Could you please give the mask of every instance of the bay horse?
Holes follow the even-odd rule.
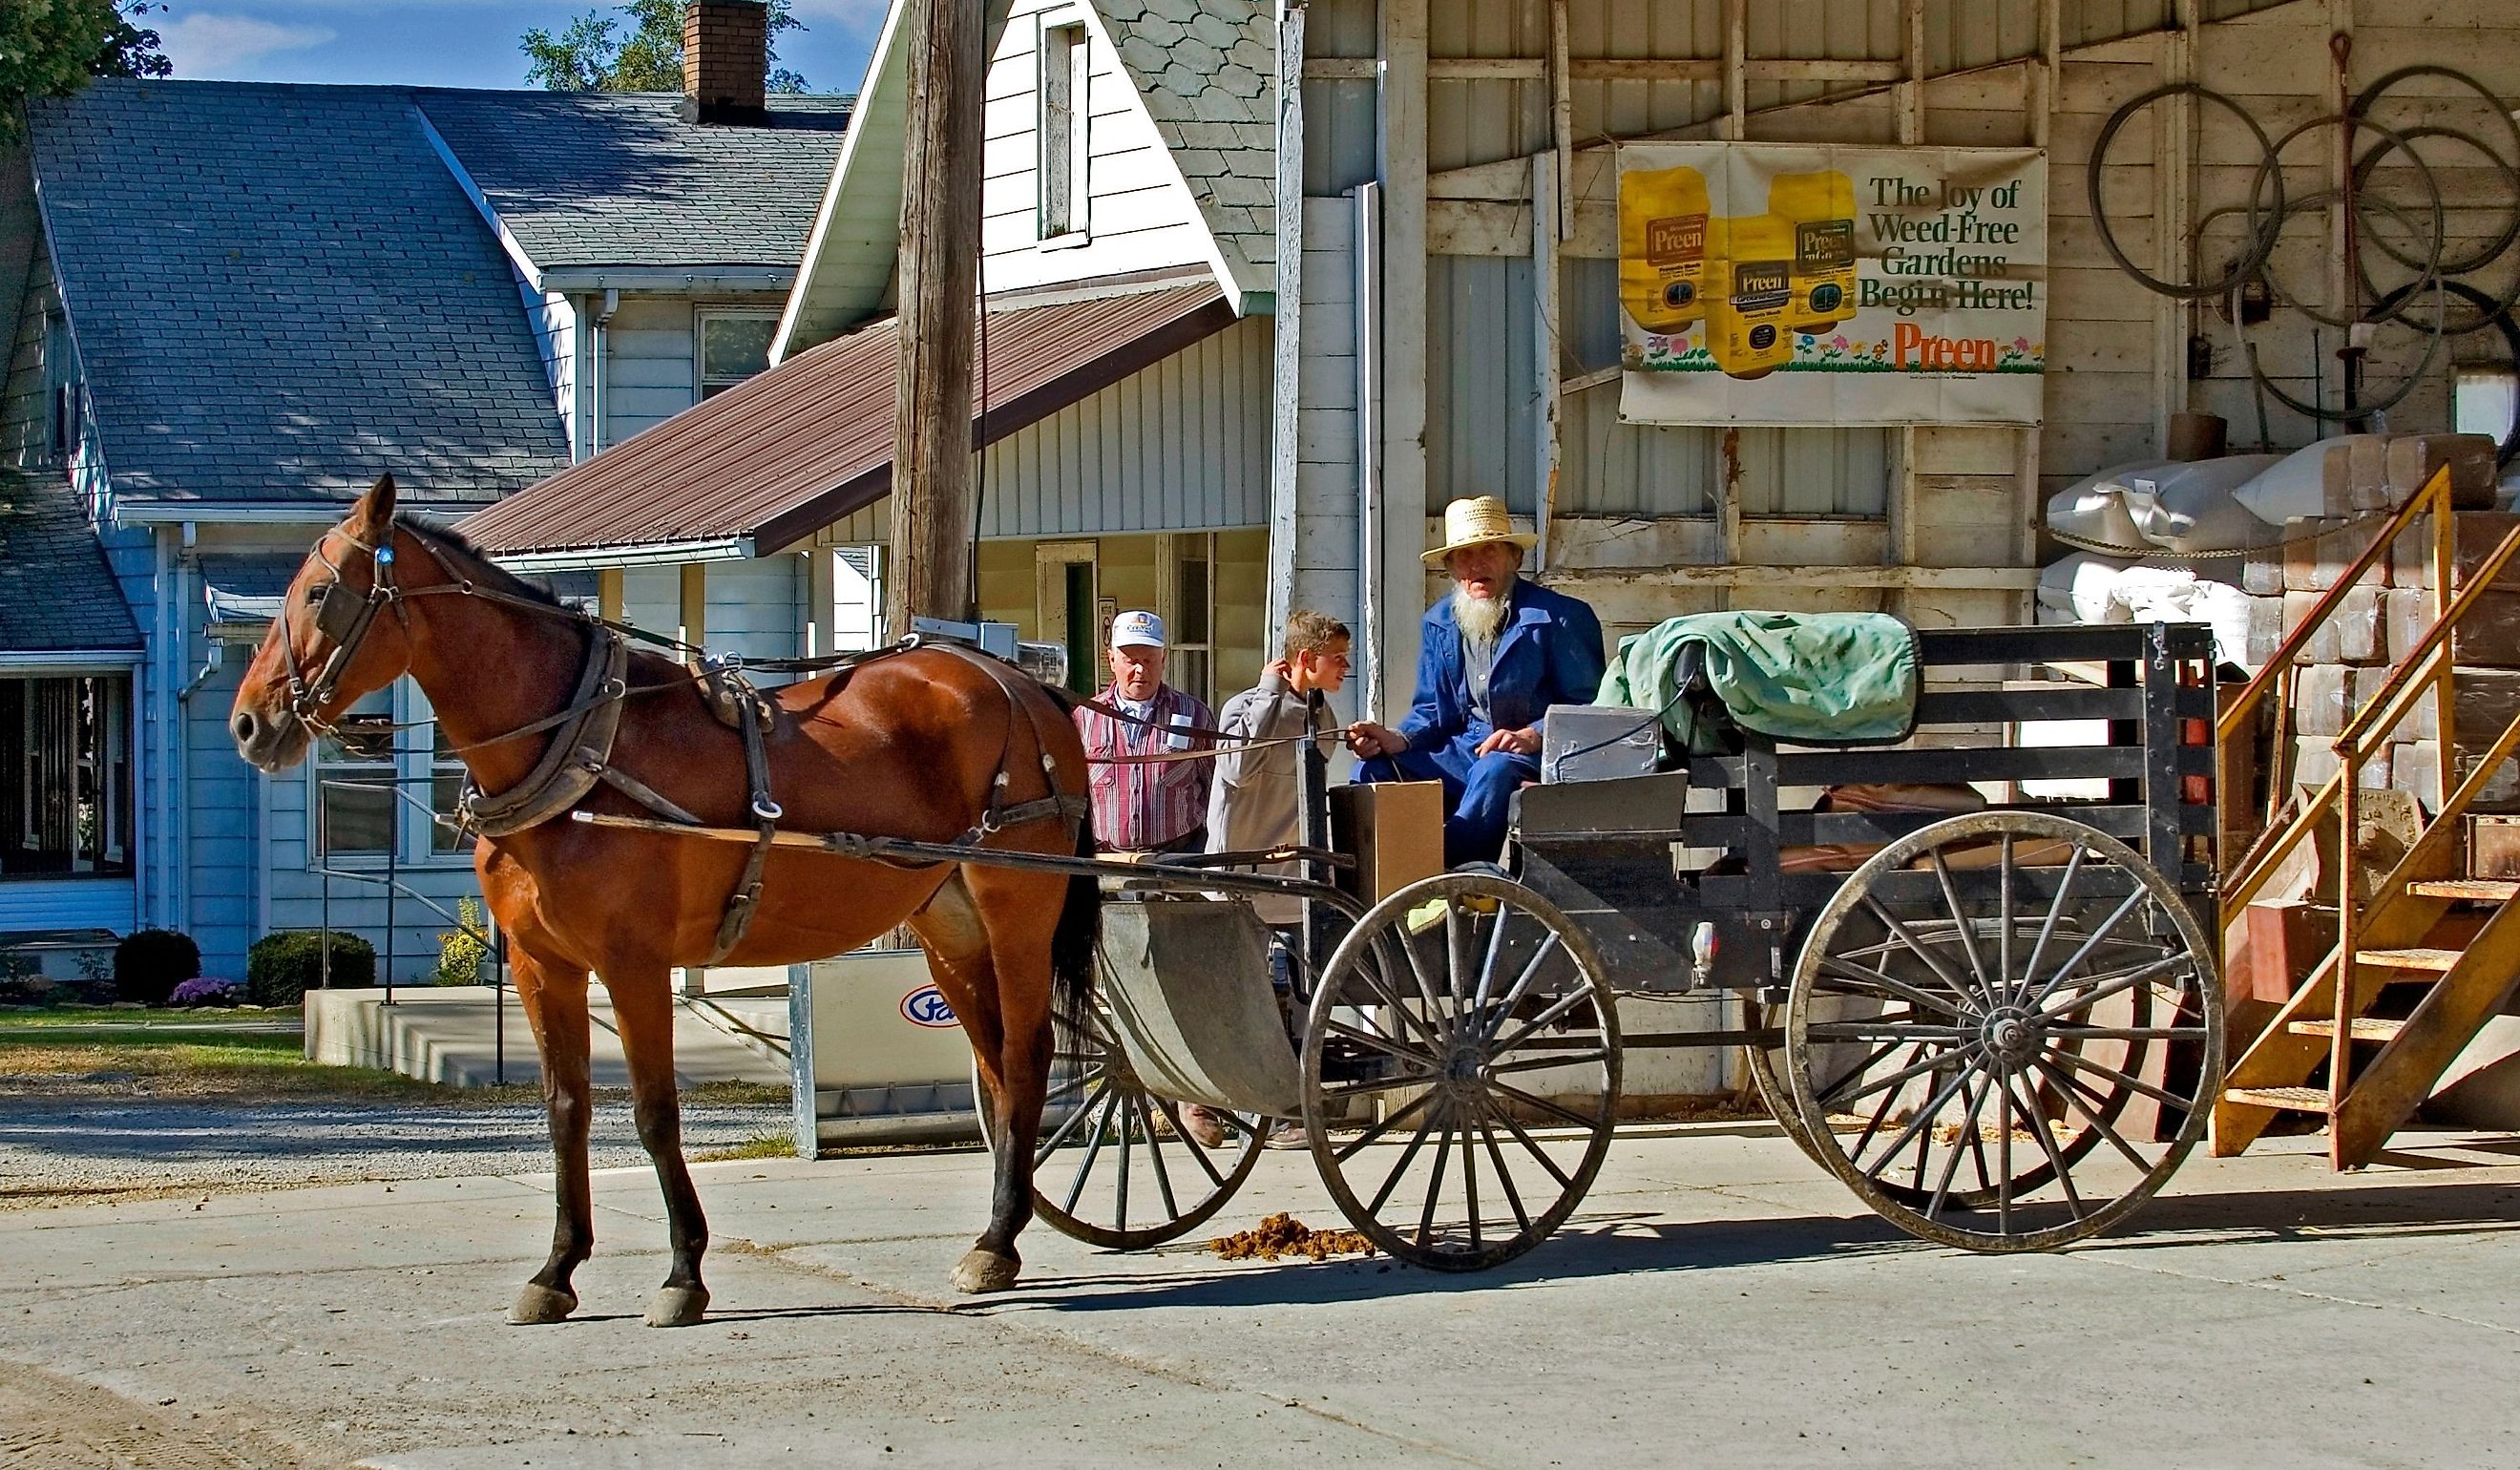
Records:
[[[557,1224],[549,1260],[518,1292],[512,1322],[557,1322],[577,1308],[571,1273],[591,1253],[594,1231],[588,1174],[590,973],[609,991],[628,1068],[637,1132],[657,1172],[669,1219],[670,1268],[646,1315],[651,1326],[689,1325],[704,1315],[705,1219],[681,1152],[669,975],[675,965],[786,965],[847,952],[907,921],[975,1051],[998,1144],[989,1225],[951,1274],[965,1293],[1008,1288],[1020,1270],[1015,1237],[1032,1216],[1031,1166],[1051,1064],[1054,1007],[1079,1013],[1090,992],[1100,899],[1093,878],[955,862],[912,866],[791,848],[738,844],[569,821],[571,810],[634,817],[663,811],[709,824],[868,834],[1090,857],[1085,752],[1063,702],[1037,681],[987,656],[931,644],[769,691],[769,730],[749,735],[714,715],[693,671],[656,654],[620,655],[617,637],[489,561],[457,534],[397,515],[390,474],[315,542],[240,685],[229,727],[242,757],[267,774],[293,767],[360,697],[411,675],[480,793],[510,793],[560,771],[566,808],[477,843],[474,863],[488,909],[507,937],[516,991],[536,1039],[557,1170]],[[749,875],[760,885],[746,924],[730,917],[731,897]],[[590,727],[617,718],[606,760],[586,760]],[[772,803],[748,773],[747,743],[765,764]]]

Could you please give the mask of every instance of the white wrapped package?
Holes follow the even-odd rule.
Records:
[[[2046,507],[2046,523],[2050,530],[2078,541],[2108,547],[2139,548],[2145,544],[2125,505],[2125,477],[2172,467],[2179,462],[2139,461],[2107,468],[2079,481],[2050,497]]]
[[[2253,455],[2167,466],[2125,477],[2123,493],[2128,512],[2142,540],[2174,552],[2241,551],[2280,540],[2281,524],[2259,518],[2237,500],[2232,491],[2281,461],[2281,456]]]
[[[2339,517],[2356,513],[2353,502],[2358,459],[2369,464],[2372,478],[2382,474],[2380,450],[2388,435],[2346,435],[2319,441],[2289,454],[2233,491],[2234,498],[2258,518],[2278,525],[2295,518]]]
[[[2212,628],[2217,660],[2250,668],[2248,638],[2251,599],[2236,586],[2199,575],[2193,565],[2134,563],[2079,553],[2043,568],[2037,598],[2041,623],[2127,624],[2158,621],[2206,623]]]
[[[2134,563],[2090,553],[2075,553],[2042,569],[2036,598],[2041,608],[2060,615],[2054,621],[2081,623],[2126,622],[2129,618],[2121,611],[2113,612],[2111,596],[2119,576]]]

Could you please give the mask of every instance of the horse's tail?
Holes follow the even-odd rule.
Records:
[[[1052,961],[1058,1012],[1065,1019],[1072,1034],[1083,1035],[1091,1004],[1099,941],[1101,898],[1100,880],[1090,873],[1071,876],[1052,940]],[[1094,858],[1099,850],[1090,820],[1077,823],[1076,856]]]
[[[1081,1034],[1091,1006],[1100,933],[1101,884],[1096,875],[1072,875],[1053,938],[1052,957],[1057,1009],[1074,1034]],[[1037,687],[1048,696],[1064,720],[1082,705],[1082,697],[1062,686],[1036,678]],[[1090,814],[1076,824],[1075,856],[1090,859],[1100,855]]]

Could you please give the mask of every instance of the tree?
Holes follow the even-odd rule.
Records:
[[[670,92],[682,89],[684,0],[629,0],[616,9],[631,22],[627,35],[616,38],[622,23],[594,10],[575,18],[557,37],[539,26],[524,33],[519,46],[529,60],[525,80],[555,91]],[[790,0],[768,0],[770,46],[766,57],[765,89],[775,93],[802,93],[809,89],[804,76],[777,65],[775,38],[782,30],[806,28],[790,13]]]
[[[0,142],[16,141],[23,132],[23,105],[28,98],[66,95],[97,76],[131,77],[170,75],[173,67],[161,51],[158,32],[133,24],[135,19],[166,7],[147,0],[11,0],[0,8]]]

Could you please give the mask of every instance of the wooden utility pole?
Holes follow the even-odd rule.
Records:
[[[973,528],[971,494],[974,334],[980,228],[985,67],[985,0],[915,0],[903,31],[909,45],[908,116],[899,255],[899,346],[886,618],[893,636],[907,632],[913,615],[958,619],[973,615],[968,557]]]

